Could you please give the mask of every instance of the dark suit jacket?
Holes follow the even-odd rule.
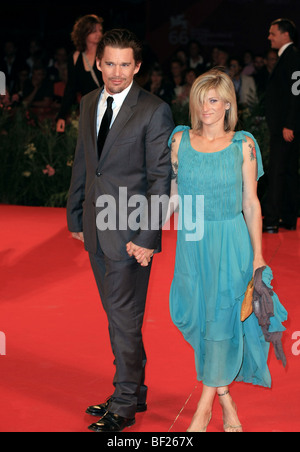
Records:
[[[133,230],[124,226],[124,212],[127,220],[135,208],[126,206],[128,199],[134,195],[143,195],[149,199],[151,195],[169,195],[171,167],[168,140],[174,128],[170,107],[158,98],[143,90],[134,82],[110,130],[99,163],[97,155],[97,106],[102,89],[91,92],[82,98],[79,126],[79,132],[67,207],[68,228],[72,232],[83,232],[87,251],[95,254],[97,250],[97,235],[104,254],[113,260],[127,260],[126,243],[132,241],[137,245],[150,249],[161,250],[161,230],[152,230],[148,228]],[[97,217],[107,206],[102,195],[107,195],[111,206],[115,200],[116,228],[100,231],[96,224]],[[149,202],[141,216],[141,222],[151,225],[151,205]],[[119,204],[119,187],[123,187],[123,197],[127,190],[127,198],[123,198]],[[119,227],[119,210],[123,215],[123,227]]]
[[[273,71],[268,82],[266,94],[266,117],[271,133],[282,133],[283,128],[287,128],[296,132],[300,130],[300,96],[295,96],[292,92],[292,87],[295,82],[292,78],[293,73],[300,70],[300,54],[298,49],[291,44],[283,53]]]

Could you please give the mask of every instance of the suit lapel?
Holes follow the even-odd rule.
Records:
[[[278,69],[283,64],[286,57],[290,51],[290,49],[294,46],[290,45],[279,58],[270,76],[270,80],[272,78]]]
[[[110,149],[113,144],[127,123],[133,115],[133,108],[137,103],[140,90],[140,87],[134,82],[132,87],[124,101],[122,106],[110,130],[105,143],[100,160],[101,164],[107,158]]]
[[[280,56],[274,68],[269,77],[269,80],[272,79],[278,68],[279,67],[280,67],[282,59],[282,55],[281,58]]]
[[[96,157],[98,153],[97,146],[97,138],[98,134],[97,127],[97,115],[99,99],[102,91],[102,89],[98,89],[100,90],[96,90],[95,95],[91,102],[90,113],[90,120],[91,134],[93,146],[93,150]]]

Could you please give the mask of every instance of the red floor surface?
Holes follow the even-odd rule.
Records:
[[[86,254],[80,242],[71,239],[66,227],[65,209],[58,209],[0,206],[0,299],[1,303],[0,326],[0,432],[88,432],[87,427],[94,419],[84,413],[88,405],[101,402],[112,392],[113,360],[109,345],[107,325]],[[174,267],[176,231],[164,231],[163,253],[155,258],[151,280],[144,329],[144,337],[148,356],[147,381],[149,388],[149,412],[137,415],[136,425],[127,432],[185,432],[196,408],[202,385],[196,381],[193,353],[169,318],[168,297]],[[276,235],[264,235],[265,258],[275,274],[274,289],[290,314],[283,342],[289,363],[285,370],[276,359],[272,349],[269,363],[273,379],[273,388],[269,390],[244,384],[232,384],[232,394],[238,405],[240,418],[246,432],[300,432],[300,298],[300,231],[293,232],[284,231]],[[221,409],[216,401],[209,432],[222,432]]]

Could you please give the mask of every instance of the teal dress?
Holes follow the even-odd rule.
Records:
[[[258,144],[253,136],[246,132],[236,132],[230,146],[220,152],[210,153],[201,153],[192,148],[190,140],[189,127],[179,126],[174,131],[170,139],[170,143],[175,132],[184,131],[178,153],[178,192],[180,200],[180,206],[175,271],[170,293],[170,307],[172,320],[195,351],[195,357],[198,380],[211,387],[229,386],[233,381],[242,381],[266,387],[271,387],[271,378],[267,363],[269,346],[253,313],[243,324],[240,320],[241,307],[248,284],[253,274],[253,251],[247,226],[242,211],[242,188],[243,144],[248,136],[254,140],[256,146],[259,178],[263,175],[262,159]],[[274,293],[275,316],[271,320],[270,331],[285,331],[281,323],[287,319],[287,313]],[[267,267],[263,274],[263,280],[270,288],[273,277],[271,269]],[[193,236],[192,229],[193,224],[195,229]]]

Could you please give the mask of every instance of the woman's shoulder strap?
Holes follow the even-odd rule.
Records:
[[[169,141],[169,147],[171,146],[173,138],[176,133],[181,132],[189,131],[191,127],[187,126],[180,125],[176,127],[172,133],[170,138]]]

